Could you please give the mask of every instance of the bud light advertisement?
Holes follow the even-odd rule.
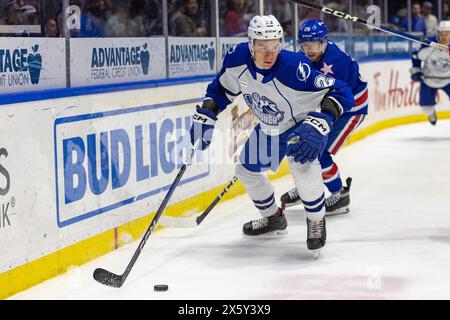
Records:
[[[192,121],[192,108],[187,108],[183,111],[175,107],[185,103],[191,105],[200,101],[187,101],[135,107],[96,113],[62,117],[55,120],[54,125],[56,200],[57,216],[57,224],[61,228],[103,213],[112,212],[117,209],[139,201],[155,200],[169,188],[176,174],[183,164],[187,153],[191,148],[189,133]],[[179,185],[201,179],[209,174],[209,165],[191,166]]]

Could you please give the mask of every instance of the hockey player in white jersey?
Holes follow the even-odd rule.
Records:
[[[433,125],[437,123],[437,118],[435,109],[436,99],[436,94],[438,89],[442,89],[450,98],[450,58],[447,50],[422,45],[420,49],[412,53],[412,67],[410,70],[412,80],[420,82],[419,103],[422,110],[428,117],[429,122]],[[429,40],[448,46],[450,43],[450,20],[440,21],[438,28],[438,32],[437,36],[430,37]]]
[[[324,186],[318,159],[324,148],[333,123],[340,115],[354,104],[353,94],[347,84],[314,70],[308,58],[303,54],[282,50],[283,30],[277,19],[271,16],[256,16],[251,19],[248,30],[249,42],[239,44],[236,49],[225,56],[222,69],[215,79],[209,84],[202,106],[197,106],[190,132],[191,140],[193,144],[200,140],[200,148],[205,150],[211,142],[213,129],[218,116],[238,95],[242,94],[246,103],[260,122],[253,130],[241,153],[235,174],[242,182],[249,196],[263,217],[244,224],[243,233],[248,236],[286,233],[287,223],[284,213],[284,208],[279,208],[274,197],[274,188],[262,171],[271,169],[275,172],[284,156],[292,157],[296,164],[291,168],[296,184],[301,182],[301,196],[304,201],[307,219],[307,248],[316,252],[326,244],[326,231],[324,201]]]

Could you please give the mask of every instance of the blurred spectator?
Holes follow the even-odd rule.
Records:
[[[204,22],[197,22],[197,15],[199,6],[197,0],[180,0],[175,4],[176,10],[170,20],[169,26],[170,28],[170,34],[174,36],[206,36],[207,32],[205,27]]]
[[[442,5],[442,20],[450,20],[450,6],[449,2],[445,1]]]
[[[128,4],[124,4],[119,2],[116,6],[114,15],[111,16],[106,23],[105,27],[106,31],[106,37],[124,37],[128,36],[127,25],[128,27]]]
[[[400,28],[400,18],[398,16],[394,15],[395,16],[390,16],[388,21],[388,25],[391,29],[392,28],[399,30]]]
[[[44,36],[47,37],[59,37],[59,32],[56,20],[54,19],[48,19],[45,25],[44,30]]]
[[[293,9],[289,0],[278,0],[278,5],[274,7],[273,14],[278,19],[283,29],[286,36],[293,36],[293,23],[292,19],[293,13]]]
[[[38,14],[35,8],[31,5],[28,4],[21,7],[23,18],[24,24],[31,25],[39,25],[40,23],[40,19]]]
[[[243,20],[245,26],[246,28],[249,24],[249,22],[257,13],[255,0],[244,0],[244,4],[243,9],[241,16],[241,17]]]
[[[293,14],[291,4],[289,0],[278,0],[278,5],[275,6],[272,13],[278,20],[282,26],[292,21],[292,16]]]
[[[244,0],[228,0],[226,3],[226,9],[223,16],[224,17],[224,21],[223,36],[241,36],[245,35],[246,29],[243,21],[240,15],[243,9],[244,4]]]
[[[21,6],[17,1],[13,0],[3,0],[1,5],[0,24],[5,25],[22,25],[24,24]]]
[[[106,19],[110,17],[109,7],[105,0],[90,0],[90,2],[85,5],[80,18],[81,30],[71,30],[71,36],[74,37],[78,36],[83,37],[105,37],[105,31]],[[83,1],[79,1],[81,2],[80,8],[83,8]]]
[[[162,18],[162,9],[160,1],[156,0],[149,0],[148,7],[147,27],[147,31],[148,35],[162,35],[163,33]]]
[[[433,5],[430,1],[425,1],[423,4],[422,13],[423,11],[423,16],[425,20],[426,32],[426,36],[432,36],[437,34],[437,32],[438,22],[437,17],[432,14],[433,10]]]
[[[395,15],[390,16],[388,22],[389,27],[393,28],[397,30],[401,30],[401,23],[403,20],[407,15],[407,8],[400,8],[396,11]]]
[[[73,1],[81,8],[83,8],[82,13],[80,19],[81,26],[81,30],[71,30],[71,36],[74,37],[80,36],[81,37],[105,37],[105,27],[107,19],[111,16],[110,5],[107,0],[90,0],[87,4],[83,6],[84,1],[76,0],[78,1]]]
[[[324,20],[327,26],[331,33],[345,33],[349,32],[349,27],[347,21],[344,19],[336,17],[329,15],[325,15],[323,20]],[[342,4],[335,2],[324,3],[326,7],[343,12],[349,12],[348,8],[346,4]],[[312,19],[321,19],[319,10],[314,10],[309,14],[305,20]],[[299,25],[300,25],[305,21],[303,20]]]
[[[109,19],[111,15],[111,6],[108,0],[91,0],[91,1],[88,7],[88,13],[93,17],[99,21],[101,23],[106,23],[107,19]]]
[[[142,37],[146,36],[146,19],[147,5],[145,1],[139,0],[131,0],[130,5],[129,15],[128,28],[128,32],[129,36],[134,37]]]
[[[415,32],[419,32],[423,34],[424,36],[426,33],[426,27],[425,20],[421,14],[422,9],[420,3],[414,3],[412,6],[412,18],[411,29],[410,31]],[[401,22],[401,29],[404,31],[409,31],[408,29],[408,17],[405,17]]]

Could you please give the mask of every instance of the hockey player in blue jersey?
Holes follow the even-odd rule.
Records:
[[[436,94],[438,89],[442,89],[450,98],[450,59],[447,50],[422,45],[420,49],[412,53],[412,67],[410,70],[412,80],[420,82],[419,103],[422,110],[428,117],[429,122],[433,125],[437,123],[437,118],[435,109],[436,99]],[[430,37],[429,40],[448,46],[450,42],[450,20],[439,22],[437,36]]]
[[[368,93],[367,82],[362,79],[359,73],[359,67],[357,62],[335,44],[328,40],[328,34],[326,24],[321,20],[307,20],[300,26],[298,34],[300,49],[313,62],[314,68],[325,74],[330,75],[349,84],[354,95],[355,105],[351,108],[346,110],[335,122],[328,136],[326,147],[319,160],[321,165],[324,183],[331,194],[325,201],[326,215],[349,213],[350,196],[349,194],[351,178],[347,178],[347,186],[343,186],[338,167],[332,157],[342,148],[344,143],[363,121],[368,111]],[[302,203],[296,187],[281,196],[281,201],[286,207]]]
[[[296,183],[301,184],[300,195],[304,201],[307,221],[307,247],[315,253],[326,243],[326,231],[324,201],[324,188],[318,159],[325,146],[334,122],[344,112],[353,106],[354,99],[348,84],[314,70],[310,61],[304,54],[282,50],[283,30],[275,16],[256,16],[250,20],[248,31],[249,42],[240,44],[225,56],[222,69],[215,79],[209,84],[202,106],[197,106],[190,133],[192,144],[201,141],[200,148],[205,150],[211,142],[213,129],[218,116],[238,95],[242,94],[246,103],[260,122],[252,132],[241,153],[235,173],[244,185],[249,196],[263,217],[244,224],[243,233],[248,236],[286,233],[287,223],[284,213],[284,208],[279,208],[274,195],[274,188],[263,172],[269,169],[276,170],[281,160],[286,156],[293,159],[291,169]]]

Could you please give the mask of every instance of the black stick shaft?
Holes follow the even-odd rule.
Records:
[[[450,53],[449,47],[429,40],[425,38],[412,35],[398,30],[392,29],[386,26],[373,24],[365,20],[355,16],[333,9],[303,0],[290,0],[308,8],[319,10],[327,14],[335,16],[350,21],[365,25],[365,26],[397,36],[404,38],[408,40],[420,42],[421,43],[432,47],[436,47],[449,50]]]
[[[175,189],[182,177],[186,169],[187,165],[183,164],[178,173],[172,185],[168,191],[165,197],[153,219],[149,227],[146,231],[138,247],[135,252],[124,273],[122,276],[122,282],[124,282],[128,276],[145,245],[149,237],[153,231],[157,223],[173,193]]]
[[[196,221],[198,225],[202,222],[209,213],[216,205],[222,198],[225,194],[238,179],[237,177],[233,177],[232,179],[224,189],[213,201],[201,215],[196,218]]]
[[[146,231],[140,243],[122,276],[122,284],[126,280],[135,263],[143,249],[149,237],[153,231],[159,219],[162,214],[174,191],[181,179],[187,168],[187,163],[184,163],[180,169],[177,175],[168,191],[161,204],[150,225]],[[188,157],[191,160],[193,156],[196,148],[195,145]]]

